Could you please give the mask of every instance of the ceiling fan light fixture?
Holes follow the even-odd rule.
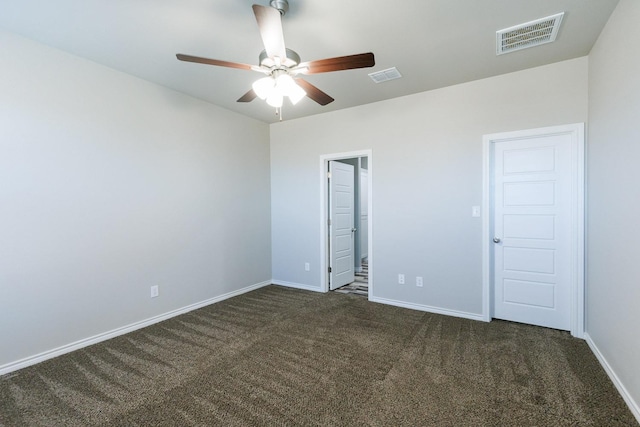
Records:
[[[273,107],[277,108],[281,108],[283,104],[283,94],[276,90],[273,90],[272,92],[266,99],[267,104]]]
[[[289,92],[288,96],[292,104],[295,105],[308,94],[306,92],[303,88],[294,83],[294,88]]]
[[[306,95],[306,91],[298,85],[290,75],[286,74],[282,74],[277,77],[276,84],[276,91],[280,92],[284,96],[288,96],[294,105],[298,103]]]
[[[270,76],[259,79],[252,84],[252,88],[258,97],[264,100],[268,98],[274,90],[276,85],[276,81]]]

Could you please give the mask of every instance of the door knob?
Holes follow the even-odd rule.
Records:
[[[357,229],[355,227],[351,229],[352,232],[356,232]]]
[[[493,240],[494,243],[500,243],[501,241],[501,239],[496,237],[494,237]]]

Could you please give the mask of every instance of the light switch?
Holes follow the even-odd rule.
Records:
[[[481,206],[472,206],[472,217],[480,217],[481,212],[480,207]]]

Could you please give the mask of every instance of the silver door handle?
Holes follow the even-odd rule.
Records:
[[[352,232],[356,232],[357,229],[356,228],[352,228],[351,231]]]
[[[493,240],[494,243],[500,243],[501,241],[501,239],[496,237],[494,237]]]

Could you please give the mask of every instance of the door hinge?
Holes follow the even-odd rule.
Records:
[[[331,179],[331,172],[327,172],[327,178],[330,179]]]
[[[328,272],[331,273],[332,272],[332,268],[330,267],[328,267]]]
[[[331,226],[331,219],[328,219],[327,222],[328,226]]]

